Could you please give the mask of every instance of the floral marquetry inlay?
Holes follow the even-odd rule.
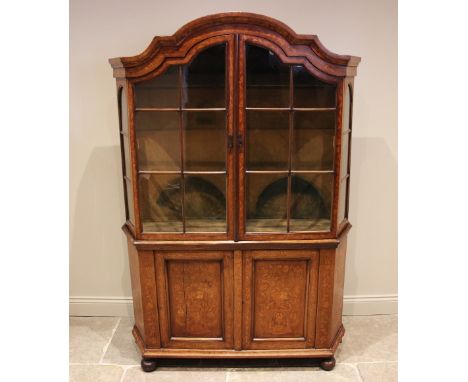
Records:
[[[305,304],[306,298],[307,276],[307,261],[302,260],[296,261],[287,260],[285,261],[270,261],[260,260],[254,262],[255,289],[254,338],[295,337],[304,337]]]

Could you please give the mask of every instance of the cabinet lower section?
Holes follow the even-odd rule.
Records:
[[[166,250],[157,245],[153,251],[147,244],[140,250],[128,234],[128,241],[135,321],[133,333],[143,358],[331,358],[345,333],[342,323],[343,290],[346,247],[346,231],[337,243],[336,248],[324,247],[315,242],[304,243],[302,250],[296,245],[289,250],[286,243],[282,249],[245,249],[233,242],[231,251],[225,242],[220,250],[216,250],[216,244],[207,245],[206,250],[200,244],[194,249],[181,247],[174,249],[173,245]]]

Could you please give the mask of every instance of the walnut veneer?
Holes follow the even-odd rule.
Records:
[[[334,354],[344,334],[342,322],[343,292],[347,234],[351,226],[348,219],[353,78],[360,58],[330,53],[314,35],[298,35],[282,23],[267,17],[248,13],[226,13],[200,18],[184,26],[172,36],[155,38],[144,52],[136,56],[111,59],[119,100],[123,180],[127,220],[123,228],[127,238],[135,320],[133,334],[141,352],[143,370],[155,370],[157,358],[319,358],[323,369],[330,370],[334,367]]]

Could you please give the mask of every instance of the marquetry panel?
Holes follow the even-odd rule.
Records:
[[[156,276],[158,287],[159,310],[161,318],[161,340],[163,347],[182,348],[190,348],[196,343],[198,348],[226,348],[232,346],[233,340],[233,253],[216,251],[198,252],[165,252],[155,253],[156,263]]]
[[[170,304],[169,308],[171,335],[175,337],[189,337],[222,338],[222,262],[217,260],[211,261],[176,261],[172,260],[167,262],[167,286]]]
[[[314,342],[315,322],[315,313],[317,290],[318,257],[316,251],[289,250],[291,251],[244,251],[244,300],[243,327],[244,349],[295,348],[301,348],[312,347]]]

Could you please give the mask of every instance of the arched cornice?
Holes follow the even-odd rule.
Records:
[[[248,36],[258,36],[279,46],[288,57],[306,59],[318,70],[329,76],[339,77],[352,76],[356,75],[356,68],[360,61],[359,57],[335,54],[324,47],[316,35],[299,35],[282,22],[266,16],[251,13],[234,12],[211,15],[194,20],[183,26],[172,36],[155,37],[147,48],[140,54],[129,57],[114,58],[109,61],[114,70],[114,77],[120,77],[135,78],[145,76],[161,67],[167,65],[166,60],[177,58],[182,60],[194,45],[199,44],[204,40],[218,36],[230,34],[242,34]]]

